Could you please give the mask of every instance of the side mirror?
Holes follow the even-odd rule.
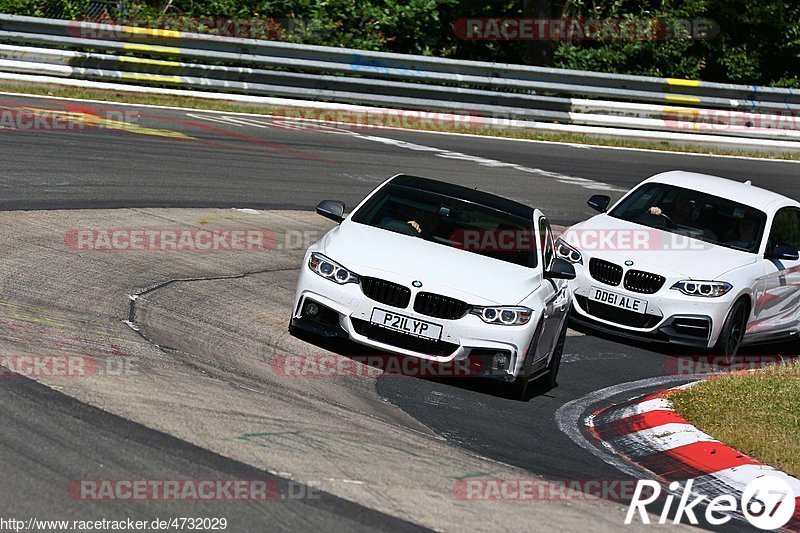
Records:
[[[594,195],[587,201],[587,205],[597,211],[602,213],[606,212],[608,206],[611,200],[610,196],[604,195]]]
[[[573,264],[559,257],[553,259],[551,266],[545,272],[545,278],[550,279],[558,279],[571,280],[576,278],[576,273]]]
[[[343,214],[345,209],[345,205],[343,202],[334,200],[324,200],[316,208],[316,213],[322,216],[332,220],[340,224],[344,220]]]
[[[770,250],[767,250],[766,259],[796,261],[800,259],[800,253],[793,246],[783,243],[779,243]]]

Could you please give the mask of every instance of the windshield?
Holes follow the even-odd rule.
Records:
[[[761,211],[745,205],[712,195],[661,183],[648,183],[641,186],[626,198],[608,214],[613,217],[696,239],[717,245],[753,253],[757,253],[766,223],[766,214]]]
[[[450,247],[457,248],[481,255],[527,267],[536,267],[537,260],[533,222],[518,216],[477,204],[415,188],[389,184],[379,191],[366,203],[353,214],[352,221]]]

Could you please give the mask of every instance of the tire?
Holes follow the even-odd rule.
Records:
[[[294,325],[290,322],[288,328],[289,335],[293,337],[304,341],[308,341],[315,336],[311,333]]]
[[[739,299],[734,304],[729,312],[725,322],[720,333],[719,339],[713,349],[713,353],[727,357],[728,362],[732,362],[738,353],[746,329],[748,317],[748,302],[744,299]]]
[[[568,327],[567,322],[569,322],[565,319],[555,348],[551,356],[551,360],[548,364],[547,370],[548,370],[547,374],[540,379],[541,386],[545,389],[544,392],[554,389],[557,385],[557,378],[562,358]]]
[[[513,382],[506,384],[506,392],[510,398],[520,401],[524,401],[527,398],[529,383],[530,385],[532,357],[528,357],[528,354],[536,353],[534,352],[544,324],[544,319],[542,318],[537,326],[528,349],[525,360],[519,374]]]
[[[508,396],[512,399],[519,401],[523,401],[526,399],[530,380],[528,375],[520,375],[512,382],[507,386]]]

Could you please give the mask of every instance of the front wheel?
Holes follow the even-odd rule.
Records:
[[[547,374],[541,378],[541,384],[547,391],[551,390],[557,386],[557,378],[562,358],[568,328],[567,324],[568,320],[565,319],[556,345],[551,356],[551,358],[547,368]]]
[[[528,375],[520,375],[512,382],[507,385],[508,396],[509,395],[511,399],[522,401],[526,399],[529,383],[530,383]]]
[[[723,326],[718,340],[713,349],[714,353],[726,356],[730,362],[736,357],[746,330],[748,317],[748,307],[747,303],[744,299],[740,299],[732,307]]]
[[[516,400],[523,401],[526,399],[531,378],[531,368],[533,355],[544,325],[544,319],[540,319],[531,341],[522,367],[519,374],[514,381],[506,384],[506,390],[509,397]]]

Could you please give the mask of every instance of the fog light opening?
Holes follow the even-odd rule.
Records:
[[[314,317],[319,313],[319,307],[316,303],[312,302],[308,302],[305,306],[305,313],[307,316]]]

